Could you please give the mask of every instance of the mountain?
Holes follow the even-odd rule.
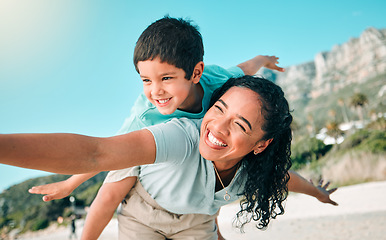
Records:
[[[71,214],[71,203],[68,197],[58,200],[47,202],[42,202],[42,195],[31,194],[27,191],[33,186],[41,185],[65,180],[70,176],[66,175],[59,175],[55,174],[48,176],[30,179],[19,184],[12,186],[0,193],[0,233],[9,231],[9,227],[16,227],[23,231],[30,230],[37,230],[46,227],[50,221],[55,221],[60,215],[65,217]],[[102,172],[80,185],[71,195],[75,197],[75,205],[81,207],[90,205],[103,181],[107,173]]]
[[[310,106],[311,101],[318,98],[327,99],[333,95],[340,94],[345,89],[350,88],[352,92],[360,92],[366,90],[361,87],[367,84],[372,79],[379,77],[371,83],[372,87],[383,92],[376,92],[374,96],[367,97],[376,97],[386,91],[384,86],[385,81],[384,77],[379,78],[386,73],[386,29],[376,29],[371,27],[367,29],[361,34],[359,38],[352,38],[342,45],[336,45],[332,47],[331,51],[317,53],[313,61],[297,65],[286,67],[286,72],[282,73],[273,72],[269,70],[261,70],[260,74],[270,79],[274,79],[276,83],[282,87],[292,107],[298,112],[294,115],[299,117],[301,122],[305,122],[306,115],[320,108]],[[321,107],[329,108],[321,100]]]

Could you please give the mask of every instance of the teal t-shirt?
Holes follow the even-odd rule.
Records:
[[[201,119],[191,119],[182,118],[178,119],[172,119],[171,121],[146,128],[153,134],[156,144],[156,159],[154,164],[149,166],[158,168],[158,171],[153,171],[141,170],[139,177],[142,185],[157,202],[162,207],[171,212],[178,214],[188,214],[193,213],[214,215],[220,208],[220,207],[238,199],[237,193],[241,192],[243,184],[243,179],[240,174],[241,169],[238,170],[230,185],[226,187],[231,197],[229,201],[224,200],[225,188],[215,193],[216,176],[212,162],[202,158],[199,152],[199,139]]]

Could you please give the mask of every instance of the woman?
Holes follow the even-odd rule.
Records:
[[[186,213],[201,214],[205,217],[197,221],[186,228],[196,231],[203,225],[207,226],[201,239],[217,239],[214,218],[207,216],[215,216],[220,207],[241,197],[241,210],[236,214],[239,227],[252,220],[258,221],[258,228],[265,228],[271,219],[284,212],[283,202],[288,194],[287,184],[289,180],[291,131],[290,126],[292,119],[287,102],[281,89],[270,81],[256,77],[246,76],[229,80],[213,97],[214,104],[204,117],[199,131],[200,122],[186,119],[176,119],[164,124],[154,126],[128,134],[106,138],[99,138],[70,134],[32,134],[4,135],[0,136],[0,162],[11,165],[65,174],[70,174],[120,169],[137,165],[154,164],[154,168],[149,166],[142,166],[139,186],[135,188],[136,194],[143,198],[148,192],[155,201],[150,203],[149,208],[156,204],[155,208],[167,213],[172,213],[174,218]],[[136,225],[131,226],[132,221],[122,226],[130,225],[134,231],[140,232]],[[297,186],[299,192],[306,191],[301,186]],[[143,216],[142,209],[138,214],[133,217]],[[165,234],[167,238],[174,238]]]

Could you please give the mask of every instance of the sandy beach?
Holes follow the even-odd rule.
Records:
[[[246,225],[244,234],[232,227],[232,220],[238,210],[238,204],[231,204],[223,207],[220,213],[219,220],[220,229],[223,235],[227,239],[237,239],[248,240],[252,239],[267,240],[279,239],[294,240],[306,240],[310,239],[325,240],[359,240],[368,239],[379,240],[386,239],[386,205],[384,201],[386,198],[386,181],[381,182],[373,182],[339,188],[332,196],[332,199],[339,203],[339,206],[326,205],[319,202],[315,199],[305,195],[299,194],[290,194],[286,203],[285,214],[272,221],[267,230],[263,231],[256,229],[253,223]],[[60,240],[69,239],[70,229],[57,229],[51,228],[39,233],[21,236],[17,239],[40,240]],[[99,239],[104,240],[117,239],[117,222],[114,218],[106,228]],[[83,221],[79,220],[77,223],[77,234],[79,238],[82,229]]]

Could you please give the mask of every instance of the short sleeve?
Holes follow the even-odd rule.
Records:
[[[181,118],[179,119],[173,119],[169,122],[148,127],[146,128],[153,134],[156,144],[156,158],[155,163],[160,163],[169,162],[173,164],[179,164],[190,157],[193,150],[197,150],[199,141],[199,133],[198,120],[193,120],[185,118]]]

